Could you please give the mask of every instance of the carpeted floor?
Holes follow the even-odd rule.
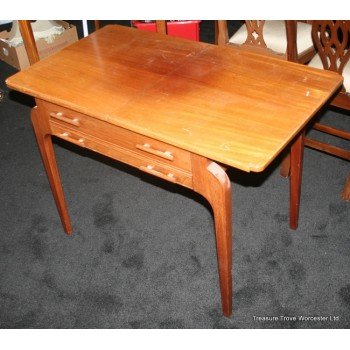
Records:
[[[16,70],[0,61],[0,88],[6,92],[0,106],[0,328],[350,328],[350,203],[340,200],[340,193],[350,167],[348,162],[306,149],[305,155],[299,229],[295,231],[288,229],[288,181],[279,176],[279,159],[263,174],[248,174],[230,169],[228,173],[232,181],[234,216],[233,262],[234,294],[234,316],[226,319],[221,313],[212,215],[204,200],[192,192],[140,173],[132,168],[60,141],[55,140],[55,149],[73,226],[73,234],[69,238],[63,232],[36,144],[29,117],[32,100],[7,89],[3,81]],[[322,117],[349,126],[349,116],[327,111]],[[202,39],[212,40],[212,23],[204,22],[201,29]],[[302,316],[325,316],[326,321],[302,320]],[[257,316],[272,316],[275,320],[263,321]]]

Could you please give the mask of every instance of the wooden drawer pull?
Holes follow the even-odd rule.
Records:
[[[171,173],[165,174],[159,171],[155,170],[154,171],[154,166],[150,165],[146,165],[148,166],[142,166],[138,168],[143,171],[161,178],[171,182],[176,182],[176,177]]]
[[[165,151],[165,152],[154,149],[150,144],[144,143],[146,144],[140,145],[141,144],[136,144],[136,148],[144,151],[172,161],[174,160],[174,156],[172,155],[170,151]]]
[[[67,132],[63,132],[65,133],[61,133],[60,136],[65,139],[66,139],[71,142],[81,146],[85,148],[84,139],[80,137],[78,137]]]
[[[63,116],[65,115],[61,112],[56,112],[58,113],[53,112],[49,114],[51,117],[65,122],[76,126],[80,126],[80,123],[78,118],[73,118],[73,119]]]

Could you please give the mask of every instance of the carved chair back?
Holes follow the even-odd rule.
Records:
[[[265,20],[245,20],[245,23],[247,31],[247,36],[246,40],[244,44],[258,47],[267,48],[266,42],[265,42],[263,34]]]
[[[350,58],[350,51],[349,47],[350,43],[350,21],[338,20],[333,21],[331,20],[324,20],[320,21],[313,21],[312,30],[312,37],[323,65],[324,69],[334,71],[343,74],[344,67],[348,62]]]
[[[246,49],[250,49],[263,54],[271,55],[292,61],[297,61],[304,63],[311,59],[315,52],[313,47],[308,50],[301,55],[298,56],[297,43],[297,21],[293,20],[288,20],[284,21],[285,25],[285,30],[287,46],[285,52],[276,52],[267,44],[264,35],[264,31],[267,20],[244,20],[246,31],[246,37],[242,44]],[[238,44],[231,44],[228,33],[227,20],[218,20],[216,24],[217,35],[216,36],[216,41],[218,45],[223,45],[230,44],[236,46]],[[283,40],[283,33],[276,33],[272,35],[279,41]]]

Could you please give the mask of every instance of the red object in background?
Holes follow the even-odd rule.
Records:
[[[186,21],[167,21],[167,35],[174,36],[192,40],[199,41],[199,26],[200,20],[190,20]],[[147,31],[156,32],[156,26],[155,22],[145,22],[133,20],[132,25],[139,29]]]

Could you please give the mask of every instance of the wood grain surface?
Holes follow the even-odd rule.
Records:
[[[239,49],[220,47],[119,26],[107,26],[6,80],[9,87],[43,100],[63,106],[115,125],[170,144],[185,150],[246,171],[262,171],[299,132],[317,111],[342,84],[342,77],[335,73],[307,67]]]

